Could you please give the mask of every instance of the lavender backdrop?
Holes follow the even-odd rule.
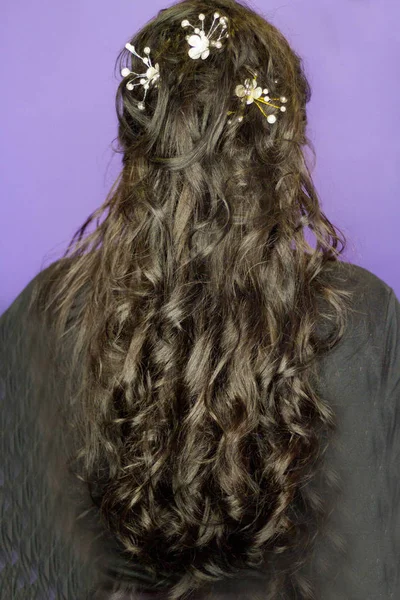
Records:
[[[161,9],[172,4],[167,0],[151,0],[144,4],[133,0],[70,0],[66,2],[18,0],[3,0],[0,15],[1,82],[0,107],[2,118],[1,149],[1,193],[2,211],[0,313],[4,311],[35,274],[61,256],[71,236],[91,211],[101,204],[120,168],[120,157],[112,153],[111,144],[117,132],[114,98],[120,76],[114,69],[116,56],[130,36]],[[309,135],[318,153],[314,177],[327,216],[343,230],[348,239],[348,249],[343,257],[370,270],[387,282],[400,298],[400,279],[398,233],[400,218],[400,146],[399,75],[400,37],[398,31],[400,4],[397,0],[255,0],[250,5],[279,27],[303,58],[314,93],[309,108]]]

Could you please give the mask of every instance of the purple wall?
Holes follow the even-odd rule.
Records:
[[[120,156],[112,156],[111,143],[117,132],[114,98],[120,76],[114,70],[116,56],[130,36],[162,8],[172,3],[164,0],[139,3],[135,0],[113,2],[102,0],[41,1],[39,5],[27,0],[2,0],[0,29],[2,60],[0,107],[2,116],[1,153],[1,188],[2,210],[0,314],[7,307],[37,272],[61,256],[71,236],[89,213],[102,203],[120,168]],[[398,31],[400,4],[397,0],[256,0],[249,4],[280,28],[303,58],[313,91],[313,97],[309,106],[309,135],[318,153],[314,177],[326,215],[348,236],[348,249],[343,257],[370,270],[386,281],[400,298],[400,255],[396,230],[400,222],[400,80],[399,76],[400,38]]]

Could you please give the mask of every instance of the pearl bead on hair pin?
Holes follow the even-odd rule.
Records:
[[[287,104],[287,98],[283,96],[270,98],[268,89],[257,86],[257,75],[256,73],[253,79],[246,79],[243,85],[236,86],[235,91],[236,96],[242,99],[240,114],[237,118],[239,122],[243,121],[243,113],[246,105],[255,104],[266,118],[268,122],[272,124],[276,122],[277,118],[275,114],[266,114],[260,104],[267,105],[286,113],[286,108],[283,104]],[[281,107],[271,102],[269,101],[280,101],[282,105]],[[232,114],[234,112],[229,110],[228,114]],[[227,122],[231,124],[231,119]],[[276,79],[274,83],[278,83]],[[265,96],[261,97],[263,93]]]
[[[220,40],[226,37],[230,37],[227,31],[227,26],[228,18],[220,15],[217,11],[213,16],[213,21],[208,33],[206,35],[204,28],[205,15],[201,13],[198,17],[202,24],[202,29],[195,27],[186,19],[182,21],[181,26],[184,28],[191,26],[194,30],[194,34],[186,36],[186,39],[191,47],[188,53],[192,59],[197,59],[201,57],[204,60],[210,55],[210,46],[218,48],[222,48],[222,43]],[[211,39],[214,34],[221,25],[221,30],[218,39],[214,40]],[[215,23],[217,19],[219,20],[216,26]]]
[[[158,62],[155,66],[153,66],[149,55],[151,51],[149,47],[144,47],[144,52],[148,57],[141,57],[136,51],[133,45],[128,42],[125,46],[130,52],[142,60],[142,62],[146,65],[147,69],[144,73],[139,74],[132,71],[128,68],[123,68],[121,71],[121,76],[126,77],[132,74],[136,76],[133,79],[140,78],[140,82],[135,84],[131,81],[127,82],[126,86],[128,90],[131,90],[138,85],[142,85],[145,91],[144,97],[138,104],[139,110],[145,110],[145,101],[149,87],[152,85],[157,88],[160,75]]]

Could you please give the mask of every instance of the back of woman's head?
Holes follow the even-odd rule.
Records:
[[[256,13],[233,0],[224,0],[217,5],[221,18],[227,16],[228,37],[222,38],[222,48],[210,47],[210,52],[206,59],[191,59],[188,54],[190,47],[185,35],[193,33],[193,29],[182,27],[182,22],[188,20],[192,26],[209,30],[216,11],[214,2],[187,0],[162,11],[139,32],[130,42],[143,56],[145,47],[150,48],[152,62],[159,65],[160,79],[157,86],[149,86],[145,111],[138,109],[142,95],[140,85],[131,92],[122,80],[117,97],[121,101],[119,138],[128,161],[135,150],[152,162],[174,171],[184,169],[200,163],[205,170],[213,168],[217,159],[218,164],[225,164],[225,170],[238,162],[248,168],[269,167],[269,175],[272,168],[289,159],[287,155],[290,146],[305,144],[306,105],[310,97],[310,89],[301,67],[301,61],[278,30]],[[286,113],[280,115],[276,123],[270,124],[255,104],[248,107],[243,122],[228,116],[228,111],[237,112],[239,101],[234,89],[255,73],[260,86],[272,97],[286,97],[288,101]],[[135,72],[144,70],[140,60],[125,48],[120,56],[120,66],[132,60]],[[264,105],[265,113],[276,114],[276,109]],[[224,182],[230,177],[229,173],[221,173]],[[199,14],[205,15],[202,23],[199,19]]]
[[[36,299],[49,316],[49,325],[60,341],[68,324],[68,335],[75,333],[70,373],[75,401],[65,424],[80,442],[81,475],[93,485],[101,479],[97,500],[103,521],[131,558],[153,574],[169,573],[171,586],[168,598],[177,598],[247,569],[258,569],[265,574],[264,588],[275,599],[284,585],[303,598],[310,598],[312,585],[299,572],[313,543],[313,523],[321,520],[323,502],[311,485],[317,473],[317,458],[323,454],[323,439],[334,430],[334,415],[317,390],[317,359],[343,337],[348,294],[331,275],[345,244],[321,210],[303,152],[306,145],[306,109],[311,93],[299,58],[275,27],[242,3],[231,0],[185,0],[162,11],[128,42],[142,56],[150,56],[159,73],[157,84],[149,84],[142,109],[145,79],[131,90],[129,74],[122,80],[116,93],[123,169],[105,204],[81,226],[71,257],[56,264]],[[184,20],[201,28],[200,13],[208,30],[216,11],[227,18],[227,33],[220,47],[211,44],[208,57],[192,58]],[[265,102],[242,104],[236,88],[254,78],[263,91]],[[144,62],[127,48],[120,53],[118,67],[144,73]],[[108,215],[89,236],[82,237],[89,224],[108,208]],[[326,317],[332,332],[323,340],[317,325]],[[309,226],[318,244],[314,250],[304,238]],[[79,304],[76,297],[85,290],[85,301]],[[71,306],[80,306],[72,321]]]

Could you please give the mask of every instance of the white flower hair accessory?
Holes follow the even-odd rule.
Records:
[[[272,124],[276,122],[277,118],[275,114],[267,114],[260,105],[261,104],[267,105],[276,109],[278,109],[282,112],[286,112],[286,106],[283,105],[287,103],[287,98],[283,96],[270,98],[269,94],[269,90],[257,85],[257,73],[255,73],[253,79],[246,79],[243,85],[236,86],[235,91],[236,96],[242,99],[240,114],[237,118],[238,122],[243,120],[243,113],[246,105],[255,104],[266,118],[268,122]],[[270,100],[277,101],[277,100],[281,102],[282,106],[279,106],[270,102]],[[229,110],[228,114],[232,114],[234,112]],[[278,83],[276,79],[274,83]],[[265,96],[261,97],[263,93]],[[227,122],[230,123],[231,119]]]
[[[146,65],[147,69],[144,73],[139,74],[132,71],[128,68],[124,68],[120,71],[123,78],[133,74],[135,75],[134,79],[140,78],[140,82],[135,84],[131,81],[127,82],[126,86],[128,90],[131,90],[138,85],[142,85],[145,91],[144,97],[138,104],[139,110],[145,110],[145,101],[149,87],[152,85],[157,88],[160,75],[159,64],[153,66],[149,55],[151,51],[149,47],[144,47],[144,52],[148,57],[141,57],[136,51],[133,45],[128,42],[125,46],[130,52],[142,60],[145,65]]]
[[[194,30],[194,34],[186,36],[186,39],[191,47],[187,54],[193,59],[197,59],[201,57],[204,60],[210,55],[210,45],[218,48],[222,47],[221,39],[228,37],[227,26],[228,18],[220,15],[218,12],[214,12],[212,24],[208,33],[206,35],[204,28],[205,15],[203,13],[199,14],[199,19],[202,24],[202,29],[195,27],[187,20],[182,21],[181,26],[184,28],[191,26]],[[219,37],[215,40],[210,39],[220,26],[221,30],[219,33]],[[215,27],[214,27],[216,19],[220,19]]]

